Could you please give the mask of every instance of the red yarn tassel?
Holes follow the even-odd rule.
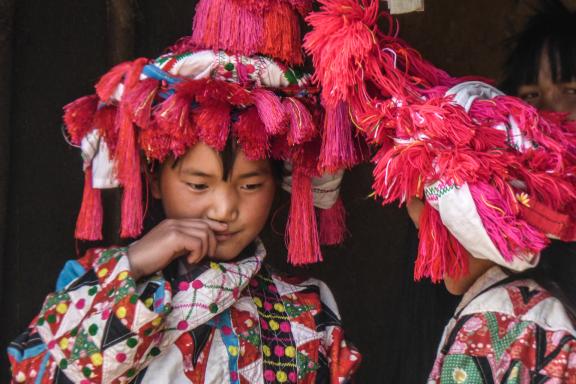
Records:
[[[319,235],[320,243],[326,245],[334,245],[341,244],[344,240],[347,232],[346,225],[346,211],[342,201],[339,197],[334,205],[327,209],[319,209],[320,232]]]
[[[154,79],[145,79],[137,84],[123,95],[122,102],[125,105],[132,116],[134,123],[143,129],[147,129],[150,123],[151,119],[152,106],[158,90],[159,88],[159,81]]]
[[[94,118],[98,104],[98,96],[94,95],[82,97],[68,104],[64,108],[64,115],[63,119],[70,137],[72,143],[79,146],[84,136],[92,130],[94,126]]]
[[[264,15],[264,23],[263,44],[260,49],[260,53],[276,58],[290,65],[303,65],[303,60],[301,42],[300,22],[297,14],[288,4],[281,2],[277,2],[274,6],[270,5]]]
[[[264,124],[266,131],[269,135],[276,135],[285,133],[287,129],[287,119],[288,117],[285,109],[279,97],[271,91],[264,89],[258,88],[252,91],[252,96],[259,115],[261,120]]]
[[[75,238],[82,240],[94,241],[102,239],[102,234],[103,212],[101,197],[101,191],[97,189],[92,188],[92,168],[90,167],[85,170],[84,188],[81,208],[77,219],[75,233]]]
[[[122,81],[124,77],[130,69],[132,65],[132,62],[124,62],[115,66],[107,73],[103,76],[95,86],[96,92],[100,99],[104,102],[108,102],[111,97],[116,92],[117,88]]]
[[[142,188],[140,170],[140,159],[137,146],[135,129],[130,115],[121,104],[118,118],[119,134],[115,158],[117,162],[118,177],[124,189],[123,194],[121,212],[122,212],[121,223],[121,236],[125,238],[131,238],[136,237],[142,232],[143,218],[142,195]]]
[[[239,115],[238,119],[233,126],[235,135],[237,136],[240,146],[246,157],[250,160],[257,160],[267,158],[269,153],[269,143],[267,134],[264,126],[255,107],[252,107]]]
[[[341,169],[348,169],[358,163],[358,158],[352,135],[352,128],[350,119],[348,115],[348,109],[346,103],[341,102],[335,107],[327,107],[324,122],[324,126],[321,151],[320,156],[320,170],[323,172],[334,173]]]
[[[290,213],[288,220],[286,236],[288,243],[288,259],[291,264],[296,265],[303,265],[322,261],[322,257],[320,249],[318,231],[315,212],[314,211],[312,189],[311,177],[306,175],[299,169],[295,167],[292,177],[292,191]]]
[[[433,282],[440,282],[446,275],[455,278],[468,274],[468,253],[456,240],[449,232],[442,222],[439,213],[426,202],[420,219],[419,242],[419,246],[418,255],[415,266],[414,275],[415,280],[419,280],[425,277],[430,277]]]
[[[283,100],[284,107],[289,117],[289,129],[287,139],[290,146],[294,145],[301,144],[310,140],[315,137],[317,133],[313,118],[311,114],[305,106],[298,100],[292,97],[288,97]]]
[[[102,137],[103,137],[111,152],[111,153],[115,153],[118,139],[118,127],[115,122],[117,117],[118,109],[116,106],[109,105],[105,105],[98,110],[95,115],[93,124],[96,129],[98,129]]]
[[[212,147],[218,151],[222,151],[224,148],[228,137],[230,124],[231,120],[230,116],[231,108],[229,104],[215,101],[203,103],[196,115],[196,124],[199,130],[200,136],[203,142]]]

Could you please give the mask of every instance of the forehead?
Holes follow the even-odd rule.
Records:
[[[222,179],[236,177],[248,173],[259,173],[266,174],[270,173],[270,164],[269,160],[251,160],[247,159],[243,152],[239,150],[232,154],[233,157],[229,164],[225,164],[223,155],[204,143],[198,143],[187,151],[187,153],[177,160],[176,166],[180,171],[188,172],[191,170],[202,173]]]

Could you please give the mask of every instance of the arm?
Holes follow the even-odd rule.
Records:
[[[59,282],[61,286],[73,277],[80,275],[61,290],[48,296],[40,313],[24,334],[11,344],[9,352],[14,382],[27,382],[32,380],[31,375],[41,376],[39,383],[55,382],[58,375],[64,375],[75,383],[87,379],[93,382],[113,382],[123,377],[133,377],[167,346],[174,342],[181,334],[207,321],[233,303],[237,294],[244,288],[250,277],[259,270],[261,260],[256,256],[237,263],[213,263],[211,268],[203,272],[192,282],[179,281],[173,298],[172,286],[158,275],[146,279],[137,285],[133,279],[125,248],[91,250],[83,259],[68,264]],[[193,296],[197,298],[195,305],[188,309],[186,327],[178,326],[186,317],[182,317],[185,310],[179,306]]]

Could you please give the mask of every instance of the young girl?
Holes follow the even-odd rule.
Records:
[[[148,158],[150,193],[161,202],[166,219],[127,247],[92,249],[80,260],[68,262],[58,281],[56,293],[50,294],[28,330],[9,346],[13,382],[68,383],[189,383],[279,383],[349,382],[360,361],[360,354],[345,342],[336,304],[327,286],[318,280],[282,276],[263,264],[267,252],[258,237],[267,220],[281,173],[289,171],[282,184],[294,194],[288,233],[290,259],[299,265],[320,258],[318,243],[336,243],[342,239],[342,207],[337,199],[340,172],[316,178],[322,172],[344,164],[341,158],[323,152],[332,144],[319,128],[321,119],[308,77],[280,63],[301,64],[297,12],[307,13],[309,2],[246,4],[239,1],[201,1],[198,5],[193,36],[180,41],[169,53],[152,62],[142,59],[114,67],[96,86],[97,95],[82,98],[66,107],[65,119],[72,141],[81,145],[85,162],[86,184],[76,234],[80,239],[99,239],[102,221],[99,188],[123,186],[122,215],[122,236],[135,237],[141,233],[143,220],[140,151]],[[262,36],[248,36],[240,32],[248,25],[261,25]],[[215,25],[227,11],[235,15],[225,27]],[[313,204],[322,207],[319,236]],[[282,172],[278,160],[287,161]]]
[[[464,296],[453,318],[446,327],[429,383],[576,383],[576,332],[569,305],[551,284],[541,280],[535,268],[551,238],[574,242],[576,236],[576,141],[574,125],[567,115],[541,111],[483,82],[454,78],[429,63],[396,36],[392,27],[388,35],[377,29],[378,2],[367,0],[343,9],[329,4],[312,18],[314,29],[307,40],[307,46],[312,52],[325,97],[333,102],[347,103],[354,122],[379,149],[374,159],[374,191],[387,203],[397,201],[408,204],[410,214],[419,227],[419,251],[414,273],[416,280],[427,276],[436,282],[443,281],[450,292]],[[332,72],[333,61],[341,65],[339,76]]]

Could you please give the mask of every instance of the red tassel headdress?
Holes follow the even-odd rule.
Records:
[[[576,146],[575,123],[567,120],[565,115],[539,112],[519,99],[507,96],[481,81],[468,82],[473,78],[454,78],[422,58],[419,53],[397,37],[396,22],[384,13],[389,28],[385,32],[378,28],[379,0],[319,0],[320,10],[308,15],[307,20],[313,29],[306,37],[304,47],[312,57],[315,67],[314,77],[322,88],[322,101],[329,111],[325,135],[331,130],[332,123],[341,120],[344,110],[351,118],[356,131],[379,149],[374,158],[374,191],[386,204],[397,200],[402,204],[414,196],[428,200],[420,225],[420,244],[415,276],[441,280],[445,275],[456,276],[466,272],[467,250],[474,255],[494,255],[498,262],[514,269],[522,269],[537,261],[538,253],[547,243],[546,236],[574,241],[576,217]],[[482,235],[484,248],[478,247],[479,237],[469,239],[460,230],[463,217],[472,217],[470,224]],[[324,155],[332,153],[331,145],[324,145],[321,161],[329,169],[339,156],[324,159]],[[345,151],[348,145],[338,144],[338,151]],[[346,130],[338,129],[339,134],[344,135]]]
[[[141,168],[143,159],[163,161],[169,156],[180,156],[200,140],[220,151],[231,136],[249,159],[279,159],[289,162],[293,168],[291,188],[293,201],[287,232],[290,261],[297,265],[321,260],[320,244],[336,244],[343,240],[345,232],[345,210],[337,198],[328,206],[324,203],[316,220],[314,192],[326,192],[315,188],[315,178],[325,173],[336,173],[341,169],[351,167],[363,159],[361,147],[362,140],[355,135],[348,116],[348,105],[343,103],[332,106],[324,113],[318,97],[319,90],[312,84],[312,79],[297,67],[303,63],[299,17],[309,14],[312,0],[200,0],[197,7],[191,36],[181,39],[164,55],[155,60],[139,59],[117,65],[97,82],[95,95],[82,98],[66,106],[64,119],[74,143],[79,144],[89,137],[96,143],[105,143],[106,153],[93,152],[85,156],[86,184],[81,214],[78,218],[76,236],[81,239],[93,240],[101,237],[102,211],[99,190],[94,175],[105,173],[123,188],[121,237],[138,237],[142,230],[143,213]]]

